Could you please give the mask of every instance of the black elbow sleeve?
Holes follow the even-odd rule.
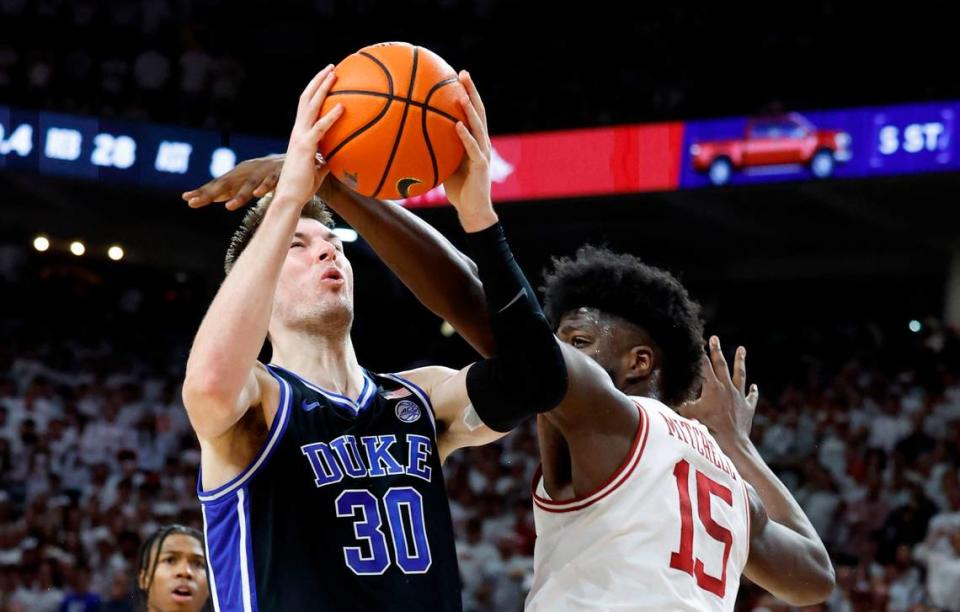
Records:
[[[468,235],[471,253],[476,261],[486,300],[496,344],[494,357],[475,363],[467,374],[467,392],[478,417],[489,427],[500,432],[510,431],[525,419],[556,407],[566,394],[568,380],[566,367],[561,349],[531,287],[517,265],[498,224],[483,231]]]
[[[550,346],[543,342],[539,347],[528,346],[529,360],[521,362],[498,356],[475,363],[468,372],[466,381],[468,396],[480,420],[490,428],[500,432],[508,432],[528,418],[553,409],[561,402],[567,391],[567,372],[560,347],[550,333]]]

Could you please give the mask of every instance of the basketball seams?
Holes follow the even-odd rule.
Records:
[[[431,189],[437,185],[439,177],[439,171],[436,156],[429,136],[426,110],[421,110],[421,121],[423,137],[426,145],[431,162],[433,171],[433,179],[431,183]],[[451,77],[435,84],[429,91],[424,100],[424,108],[430,108],[429,103],[432,96],[443,87],[459,80],[455,77]]]
[[[325,156],[328,161],[333,158],[335,154],[341,150],[348,144],[375,125],[386,115],[393,101],[394,87],[392,76],[389,70],[379,59],[368,53],[361,51],[359,55],[366,57],[375,63],[384,73],[386,77],[389,91],[389,96],[385,105],[373,119],[344,138],[330,153]]]
[[[403,112],[392,149],[380,181],[372,196],[376,198],[382,189],[396,156],[409,112],[410,103],[412,99],[416,77],[419,65],[419,47],[414,47],[411,75]]]
[[[350,157],[352,151],[367,151],[373,143],[378,143],[376,158],[361,164],[365,177],[360,183],[357,175],[348,175],[355,190],[364,185],[362,193],[369,193],[371,174],[375,176],[383,154],[388,153],[380,179],[372,193],[372,197],[397,197],[392,193],[399,192],[406,198],[407,182],[421,182],[415,179],[399,180],[395,188],[385,186],[392,177],[411,172],[418,176],[433,174],[429,188],[435,187],[440,181],[440,163],[447,165],[446,156],[450,143],[442,138],[434,145],[431,138],[431,130],[446,135],[449,124],[437,123],[428,113],[455,124],[463,119],[455,115],[456,108],[440,108],[452,102],[450,90],[441,95],[436,95],[446,86],[460,81],[444,63],[434,66],[434,56],[429,50],[413,45],[403,45],[408,47],[398,54],[393,52],[381,57],[364,49],[356,52],[350,65],[367,74],[365,78],[351,83],[355,89],[345,89],[329,92],[328,97],[340,95],[345,104],[355,104],[365,109],[361,116],[348,121],[349,134],[338,140],[326,156],[329,160],[347,147],[348,152],[338,158],[336,174],[343,172],[343,163],[354,164],[343,156]],[[413,154],[409,147],[411,139],[421,139],[428,155],[417,159],[418,170],[407,168],[406,156]],[[376,71],[366,61],[373,62],[386,77],[387,92],[376,78]],[[410,73],[407,92],[400,91],[404,72]],[[391,129],[395,130],[395,141],[388,151],[385,145]],[[413,109],[420,110],[421,135],[416,133],[418,119],[412,115]],[[363,115],[369,117],[371,112],[377,114],[359,128],[355,127]],[[371,97],[381,99],[384,104],[377,110],[380,103],[372,101]],[[402,103],[402,108],[393,108],[393,102]],[[350,96],[356,96],[353,102],[346,103]],[[413,132],[406,131],[408,121]],[[393,71],[397,72],[397,79],[393,78]],[[361,60],[356,56],[364,56],[366,60]],[[382,122],[386,130],[380,128]]]
[[[340,90],[330,92],[327,97],[331,97],[341,95],[347,95],[366,96],[387,99],[394,101],[406,102],[407,98],[375,91],[363,90]],[[438,115],[454,123],[459,122],[460,119],[440,109],[415,100],[409,100],[410,106],[411,105]],[[438,85],[444,85],[451,84],[457,81],[456,77],[452,77],[438,83]]]

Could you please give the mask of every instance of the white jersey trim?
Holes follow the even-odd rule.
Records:
[[[740,479],[744,494],[746,519],[746,542],[745,551],[746,549],[745,559],[749,559],[752,540],[752,528],[751,505],[748,486],[742,475]]]
[[[645,409],[639,403],[634,402],[637,407],[639,415],[639,423],[631,449],[624,461],[608,479],[605,483],[592,492],[572,499],[556,501],[542,496],[538,494],[538,487],[542,480],[542,465],[537,468],[533,482],[533,495],[534,503],[544,511],[559,513],[570,512],[583,509],[604,498],[613,492],[627,480],[638,464],[643,453],[649,433],[650,419]]]

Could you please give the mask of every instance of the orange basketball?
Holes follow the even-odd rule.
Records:
[[[422,194],[439,184],[456,171],[465,153],[455,127],[456,121],[467,121],[459,100],[467,96],[454,71],[442,58],[427,49],[399,41],[368,46],[349,56],[335,67],[337,79],[322,108],[324,114],[337,103],[343,104],[344,113],[324,136],[319,148],[334,175],[345,184],[362,194],[383,199],[399,199]]]

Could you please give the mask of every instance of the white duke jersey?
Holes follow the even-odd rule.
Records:
[[[534,582],[526,602],[526,611],[547,612],[594,610],[651,611],[683,610],[698,611],[733,611],[742,571],[748,557],[750,524],[746,486],[730,460],[722,452],[703,424],[680,416],[661,402],[648,398],[634,397],[641,419],[630,453],[617,471],[597,491],[569,500],[553,501],[546,492],[540,470],[534,478],[534,510],[537,533]]]

